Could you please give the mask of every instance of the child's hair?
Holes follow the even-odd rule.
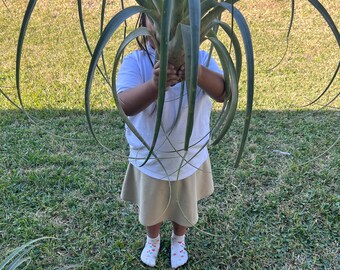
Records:
[[[148,50],[147,49],[147,37],[145,36],[140,36],[142,37],[137,37],[136,40],[140,49],[146,52],[150,61],[151,65],[154,66],[154,64],[152,60]],[[137,20],[135,28],[144,27],[146,27],[146,23],[147,15],[144,13],[140,13]]]
[[[144,13],[140,13],[136,23],[136,28],[142,27],[146,27],[146,14]],[[146,46],[147,48],[147,38],[144,36],[136,38],[136,40],[140,49],[146,51],[147,51]]]

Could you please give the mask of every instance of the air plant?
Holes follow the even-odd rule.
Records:
[[[190,138],[194,119],[193,114],[195,107],[195,91],[197,83],[198,51],[202,42],[207,40],[216,51],[223,69],[227,88],[231,91],[231,98],[224,103],[216,124],[212,128],[210,136],[213,145],[218,143],[226,133],[231,125],[234,118],[238,103],[239,87],[238,85],[242,66],[242,57],[239,37],[244,45],[247,75],[247,98],[246,113],[243,133],[235,165],[239,164],[246,141],[251,118],[254,90],[254,59],[251,35],[245,19],[241,13],[234,5],[239,0],[136,0],[136,5],[125,8],[113,16],[104,29],[104,17],[106,1],[102,0],[101,35],[94,50],[92,50],[88,42],[82,16],[82,1],[78,0],[78,8],[81,28],[87,47],[92,58],[87,75],[85,94],[86,114],[91,133],[96,138],[91,122],[90,103],[91,87],[95,69],[99,69],[100,73],[111,88],[117,107],[124,121],[149,150],[149,157],[153,155],[153,151],[161,125],[161,118],[164,101],[167,63],[171,63],[177,67],[185,63],[186,69],[186,85],[189,96],[188,103],[189,109],[185,142],[182,149],[187,150],[190,146]],[[157,121],[152,144],[148,145],[129,121],[122,109],[117,96],[115,82],[116,74],[123,51],[138,36],[151,36],[155,41],[158,57],[160,61],[161,74],[159,82],[159,93],[157,103]],[[155,34],[142,27],[128,33],[119,47],[114,62],[113,71],[110,78],[105,67],[101,69],[98,64],[101,58],[105,64],[103,52],[106,45],[116,30],[130,18],[142,12],[147,14],[154,24],[156,30]],[[11,102],[27,114],[21,96],[20,78],[21,56],[27,28],[37,0],[29,0],[21,28],[18,42],[16,66],[16,83],[20,107],[11,101],[0,88],[0,92]],[[0,269],[7,267],[13,269],[30,263],[30,258],[26,255],[38,245],[37,242],[46,238],[41,238],[32,241],[14,250],[0,265]],[[318,11],[327,23],[340,47],[340,34],[333,20],[327,11],[318,0],[308,0]],[[325,94],[337,76],[340,66],[340,61],[328,85],[317,98],[308,105],[313,104]],[[222,43],[217,35],[217,29],[229,37],[233,53]],[[287,45],[294,18],[295,1],[291,0],[291,19],[287,34]],[[223,12],[231,13],[232,22],[229,24],[220,19]],[[236,35],[233,28],[234,20],[238,26],[241,36]],[[335,100],[339,95],[338,93],[331,101]],[[2,0],[7,9],[6,1]]]
[[[243,134],[234,166],[238,166],[245,146],[251,118],[254,90],[254,60],[251,34],[245,19],[242,14],[234,5],[238,0],[142,0],[136,0],[136,5],[125,8],[113,16],[104,28],[104,17],[106,1],[102,0],[101,28],[100,37],[94,50],[90,48],[87,38],[82,16],[82,1],[78,0],[78,7],[81,29],[88,49],[92,57],[87,76],[85,94],[85,103],[87,119],[91,133],[97,139],[91,123],[90,102],[90,94],[95,70],[98,69],[107,83],[111,87],[114,100],[122,118],[139,139],[150,151],[145,163],[152,155],[157,159],[153,152],[161,125],[165,93],[166,69],[168,61],[177,67],[185,63],[186,73],[186,85],[188,93],[188,110],[186,134],[183,150],[188,150],[194,120],[195,100],[195,90],[197,85],[198,55],[200,44],[204,41],[209,41],[212,49],[215,49],[220,61],[223,70],[226,83],[226,90],[231,91],[231,98],[225,101],[217,121],[211,129],[210,142],[213,145],[218,143],[229,129],[235,116],[238,103],[239,88],[238,84],[240,76],[242,63],[242,57],[239,39],[241,37],[244,47],[247,76],[247,99],[245,120]],[[157,118],[152,144],[148,145],[131,123],[123,111],[116,92],[116,74],[124,49],[139,36],[150,36],[154,39],[160,64],[161,74],[159,82],[159,93],[157,101]],[[144,27],[133,30],[127,34],[118,49],[115,58],[112,73],[110,77],[106,71],[103,51],[108,42],[120,26],[130,18],[140,13],[144,13],[153,21],[155,28],[155,33],[151,33]],[[23,21],[18,44],[17,57],[17,67],[16,79],[19,101],[24,110],[20,92],[20,60],[27,27],[37,0],[30,0]],[[308,0],[319,12],[328,24],[340,47],[340,37],[339,32],[328,12],[318,0]],[[229,38],[233,53],[221,42],[217,34],[217,29]],[[295,6],[295,1],[291,0],[291,19],[287,35],[287,49],[290,31],[293,23]],[[225,12],[231,13],[232,22],[228,24],[222,20],[221,15]],[[338,73],[340,62],[329,84],[320,96],[314,102],[326,92]],[[240,33],[240,37],[235,34],[234,27],[234,20],[237,25]],[[102,58],[104,70],[99,67],[99,60]]]
[[[101,36],[93,53],[87,79],[85,96],[88,121],[92,132],[90,112],[90,91],[95,69],[105,46],[120,25],[130,17],[143,12],[153,21],[156,33],[151,33],[145,28],[139,28],[131,32],[123,41],[116,54],[111,80],[111,85],[114,98],[119,111],[128,126],[150,151],[145,163],[152,154],[160,129],[165,95],[166,69],[168,61],[176,67],[178,67],[185,63],[186,69],[186,85],[188,93],[188,113],[186,135],[183,149],[188,151],[190,138],[194,121],[194,114],[198,65],[198,56],[200,45],[204,40],[209,40],[219,56],[226,82],[226,91],[231,91],[231,98],[224,105],[218,121],[212,129],[211,140],[212,145],[218,143],[231,125],[237,108],[238,94],[238,81],[240,76],[242,60],[240,45],[230,26],[219,19],[223,11],[227,11],[232,13],[242,32],[242,36],[244,40],[248,69],[248,95],[246,123],[242,142],[236,164],[238,164],[246,139],[250,118],[253,97],[254,75],[254,69],[252,45],[249,29],[241,13],[233,7],[233,1],[227,1],[219,2],[214,0],[202,1],[197,0],[183,1],[176,0],[172,1],[136,1],[139,5],[124,9],[113,17],[107,25]],[[128,44],[139,36],[150,36],[155,40],[156,48],[160,62],[161,74],[159,84],[159,91],[157,103],[157,120],[152,144],[148,145],[133,126],[122,110],[116,91],[115,83],[116,75],[122,53]],[[236,62],[234,63],[230,54],[224,44],[220,41],[215,33],[218,26],[230,37],[234,48]]]

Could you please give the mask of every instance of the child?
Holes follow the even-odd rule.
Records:
[[[198,83],[193,131],[190,141],[190,147],[183,163],[184,150],[183,152],[188,106],[186,95],[184,91],[183,103],[180,103],[181,81],[185,79],[184,65],[177,71],[172,64],[168,64],[165,102],[163,111],[162,124],[154,152],[158,159],[151,157],[145,165],[141,166],[144,162],[149,151],[135,136],[130,129],[126,127],[126,137],[130,147],[129,163],[123,185],[121,196],[123,200],[129,201],[137,204],[139,208],[139,222],[146,227],[147,237],[145,246],[141,255],[142,262],[151,267],[155,266],[160,244],[160,228],[164,220],[172,220],[173,228],[171,239],[171,265],[173,269],[185,264],[188,259],[188,254],[185,248],[185,238],[186,228],[195,224],[198,220],[197,207],[197,201],[212,194],[213,190],[213,183],[208,152],[206,147],[199,151],[209,138],[210,113],[212,105],[210,98],[222,103],[226,95],[223,75],[215,61],[211,58],[209,69],[205,67],[209,54],[201,50],[199,62]],[[143,49],[135,51],[124,58],[117,79],[117,92],[124,111],[146,142],[151,146],[156,119],[156,103],[158,91],[159,70],[159,62],[154,63],[155,55],[154,45],[151,39],[146,39],[143,45],[139,42]],[[154,31],[153,23],[142,13],[140,25],[148,27],[149,31]],[[178,112],[181,112],[175,125]]]

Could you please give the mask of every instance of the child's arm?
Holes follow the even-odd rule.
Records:
[[[230,91],[227,92],[229,93],[225,93],[225,83],[223,75],[213,71],[201,65],[199,65],[198,72],[198,86],[204,90],[211,98],[218,102],[224,102],[225,99],[229,99],[230,97]],[[179,72],[179,76],[183,81],[185,78],[185,69],[184,65],[180,68]]]
[[[153,75],[152,79],[142,84],[135,87],[119,93],[118,96],[120,100],[123,109],[126,115],[131,116],[135,115],[147,108],[150,104],[156,100],[158,95],[158,85],[160,69],[159,66],[159,62],[157,62],[154,67]],[[169,86],[177,83],[179,79],[178,74],[177,76],[176,71],[172,65],[168,65],[166,88],[170,87]]]
[[[227,94],[225,91],[225,81],[223,75],[213,71],[201,65],[199,65],[198,74],[198,83],[199,87],[203,89],[211,98],[218,102],[224,102],[225,99],[229,99],[230,97],[230,92],[229,90]]]

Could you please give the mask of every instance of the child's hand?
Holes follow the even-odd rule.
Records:
[[[182,65],[181,65],[177,72],[178,77],[179,75],[179,80],[180,82],[185,81],[185,64],[184,64]],[[199,79],[202,74],[202,66],[200,65],[198,65],[198,77]]]
[[[184,64],[180,66],[177,72],[177,74],[179,78],[179,80],[180,82],[185,81],[185,64]]]
[[[180,78],[175,69],[173,65],[169,64],[168,63],[167,76],[166,89],[167,89],[171,86],[175,85],[176,84],[180,81]],[[154,67],[153,78],[154,83],[156,87],[157,89],[158,87],[159,78],[160,72],[160,67],[159,69],[160,62],[158,61],[155,65]]]

